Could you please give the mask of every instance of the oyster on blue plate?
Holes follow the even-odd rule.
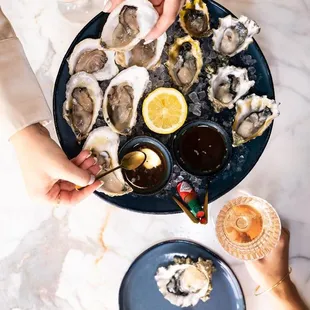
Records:
[[[238,68],[234,66],[227,66],[225,67],[220,67],[217,73],[212,75],[210,82],[209,80],[210,85],[208,89],[208,96],[213,106],[216,113],[221,112],[224,108],[232,109],[237,101],[239,99],[246,94],[255,83],[255,81],[249,81],[247,69]]]
[[[103,28],[101,36],[101,43],[104,48],[117,51],[129,51],[147,36],[147,35],[155,25],[159,17],[158,13],[155,9],[150,1],[146,0],[125,0],[114,9],[110,14]]]
[[[210,298],[210,294],[212,290],[212,274],[215,270],[215,269],[211,260],[205,260],[201,258],[196,262],[189,258],[175,257],[174,264],[167,267],[160,267],[156,273],[155,277],[159,290],[168,301],[174,305],[181,307],[191,307],[196,305],[201,300],[205,302]]]
[[[234,18],[230,15],[229,15],[224,18],[220,18],[219,21],[220,21],[219,28],[213,30],[213,44],[214,50],[218,52],[223,55],[231,57],[248,48],[248,47],[253,41],[253,36],[260,32],[260,28],[255,21],[251,20],[247,16],[242,16],[238,19]]]
[[[263,134],[265,130],[269,127],[273,120],[280,115],[279,108],[279,104],[275,100],[269,99],[265,96],[260,97],[254,94],[247,97],[243,100],[238,100],[236,104],[236,111],[235,120],[232,127],[233,133],[233,146],[238,146],[251,140]]]
[[[103,114],[105,121],[113,131],[121,135],[129,135],[133,127],[135,126],[137,117],[137,110],[139,102],[146,88],[149,81],[149,73],[144,67],[133,66],[122,71],[113,79],[111,81],[105,92],[103,103]]]
[[[171,47],[169,51],[169,56],[167,64],[168,70],[171,77],[174,82],[183,93],[186,94],[192,86],[193,84],[198,82],[198,78],[203,64],[202,52],[201,50],[199,41],[193,39],[189,36],[184,37],[176,39],[175,43]]]
[[[69,71],[70,75],[83,71],[94,75],[97,80],[100,81],[107,80],[112,78],[120,71],[114,61],[115,56],[115,52],[106,50],[100,45],[100,39],[85,39],[76,45],[73,51],[68,60]]]
[[[93,155],[98,159],[98,164],[102,166],[102,172],[107,171],[119,166],[118,155],[118,151],[120,140],[118,135],[112,131],[109,127],[105,126],[106,127],[100,127],[92,131],[89,135],[83,147],[84,150],[91,150]],[[122,173],[120,169],[119,169],[99,179],[105,183],[97,190],[110,196],[119,196],[127,194],[132,192],[132,188],[126,183],[123,177]]]
[[[72,129],[76,136],[78,141],[84,140],[88,135],[96,121],[103,101],[103,93],[95,77],[91,74],[84,72],[80,72],[71,76],[71,77],[66,87],[66,100],[63,105],[63,116],[64,118]]]
[[[116,52],[116,63],[125,68],[129,67],[134,65],[144,67],[151,70],[156,68],[160,63],[161,56],[167,39],[166,33],[165,33],[159,37],[159,38],[148,44],[143,44],[146,42],[142,39],[132,50],[125,52]]]
[[[183,30],[192,37],[199,38],[211,36],[212,32],[210,25],[210,19],[209,12],[207,6],[204,1],[200,0],[187,0],[184,6],[180,12],[180,24]]]

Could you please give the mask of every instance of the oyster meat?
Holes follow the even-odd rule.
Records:
[[[234,123],[232,127],[233,133],[233,146],[237,146],[247,142],[257,137],[262,135],[275,118],[280,115],[279,108],[279,104],[274,100],[269,99],[265,96],[261,97],[254,94],[247,97],[243,100],[238,100],[236,104],[236,112],[235,119]]]
[[[119,140],[119,136],[110,129],[110,128],[106,126],[104,127],[100,127],[92,131],[89,135],[82,149],[91,150],[93,155],[98,159],[98,164],[102,166],[104,172],[119,166],[118,157]],[[99,189],[98,191],[110,196],[120,196],[132,192],[132,188],[126,183],[123,177],[122,173],[120,169],[119,169],[101,178],[104,183]]]
[[[220,18],[219,21],[220,21],[219,28],[213,30],[213,38],[214,50],[224,55],[231,57],[246,49],[253,41],[253,36],[260,32],[260,28],[255,21],[251,20],[247,16],[242,16],[238,19],[234,18],[230,15],[229,15],[224,18]]]
[[[120,71],[114,61],[115,52],[106,50],[100,45],[100,39],[85,39],[76,45],[68,61],[69,68],[69,72],[72,76],[75,73],[83,71],[94,75],[97,80],[100,81],[107,80],[112,78]]]
[[[187,0],[184,6],[180,12],[180,24],[184,31],[192,37],[202,38],[203,37],[208,37],[212,32],[210,25],[210,21],[209,12],[207,6],[205,2],[201,0]]]
[[[210,298],[210,294],[212,290],[212,274],[215,270],[215,269],[211,260],[204,260],[200,257],[197,262],[195,262],[189,258],[183,258],[175,257],[174,262],[176,263],[165,268],[160,266],[155,277],[159,290],[168,301],[174,305],[181,307],[189,307],[194,306],[201,300],[205,302]]]
[[[145,45],[144,39],[140,41],[131,51],[125,52],[117,52],[116,57],[116,63],[126,68],[135,65],[147,68],[148,69],[153,69],[157,67],[160,63],[160,59],[167,39],[166,33],[165,33],[157,39],[150,43]]]
[[[169,58],[167,64],[169,73],[175,84],[179,87],[182,92],[186,94],[194,83],[198,82],[198,77],[201,71],[202,66],[203,62],[202,58],[202,54],[199,41],[194,40],[189,36],[184,37],[176,39],[175,43],[172,46],[169,51]]]
[[[122,135],[130,135],[132,127],[136,124],[137,114],[137,107],[149,81],[149,76],[148,72],[144,67],[132,66],[119,73],[110,83],[105,92],[103,103],[103,115],[106,122],[113,131]]]
[[[103,101],[103,93],[95,77],[92,75],[85,72],[80,72],[71,76],[71,77],[66,87],[66,100],[63,105],[63,116],[72,129],[76,136],[78,141],[84,140],[88,135],[96,121]]]
[[[247,69],[238,68],[233,66],[227,66],[225,67],[219,67],[217,74],[212,75],[210,81],[210,85],[208,89],[208,96],[213,106],[216,113],[218,113],[225,108],[232,109],[237,100],[246,94],[255,83],[255,81],[249,81]]]
[[[155,25],[159,17],[157,12],[149,0],[125,0],[111,12],[103,28],[101,36],[101,45],[106,48],[117,51],[129,51],[142,40],[143,40]]]

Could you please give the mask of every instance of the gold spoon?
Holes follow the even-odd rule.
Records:
[[[99,180],[105,176],[121,168],[127,170],[132,170],[136,169],[142,165],[143,165],[146,160],[147,157],[145,153],[141,151],[132,151],[134,152],[127,153],[122,159],[120,165],[110,170],[99,173],[96,177],[95,181]],[[84,188],[76,185],[76,190],[80,190]]]

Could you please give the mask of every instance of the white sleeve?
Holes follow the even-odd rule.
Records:
[[[41,89],[35,76],[28,62],[21,44],[16,36],[12,27],[0,8],[0,128],[1,134],[9,139],[18,131],[30,125],[35,123],[47,121],[51,119],[51,114]]]

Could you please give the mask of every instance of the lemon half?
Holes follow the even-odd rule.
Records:
[[[156,133],[163,134],[170,134],[174,132],[180,128],[184,123],[187,117],[188,111],[188,107],[185,99],[181,92],[173,88],[158,88],[148,95],[145,99],[143,103],[142,112],[145,123],[150,130]]]

